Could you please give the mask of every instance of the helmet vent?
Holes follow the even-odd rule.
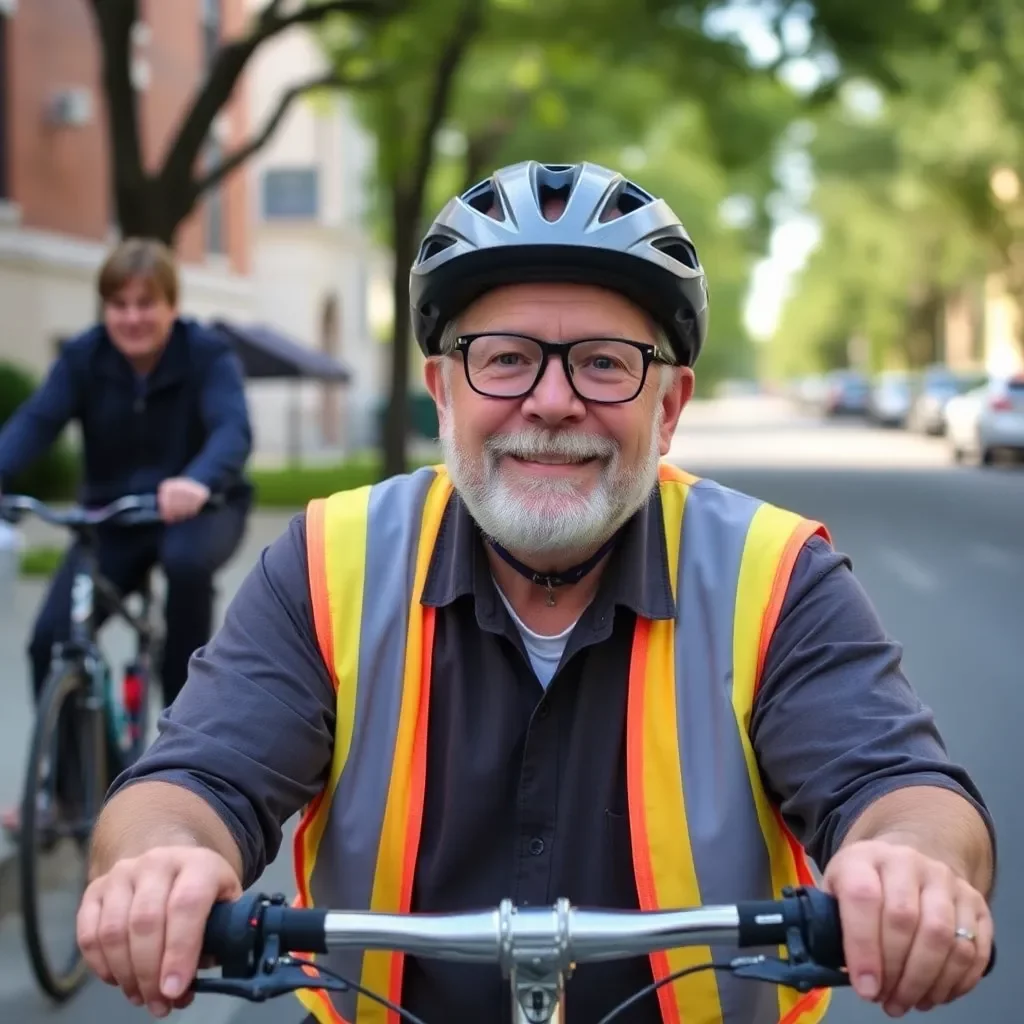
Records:
[[[432,235],[425,239],[421,247],[417,262],[421,263],[430,259],[446,249],[456,244],[454,239],[441,235]]]
[[[677,238],[662,238],[651,241],[651,245],[657,249],[690,269],[699,270],[700,266],[694,249],[685,242]]]
[[[609,222],[643,207],[654,201],[650,195],[630,182],[623,182],[614,190],[605,203],[599,218],[599,223],[605,223]]]
[[[473,187],[461,196],[463,201],[478,212],[499,221],[505,221],[505,215],[503,207],[492,184],[492,180],[488,178]]]
[[[562,215],[568,203],[571,191],[568,185],[559,188],[555,188],[545,184],[540,184],[537,191],[539,206],[545,219],[550,222],[557,221]]]

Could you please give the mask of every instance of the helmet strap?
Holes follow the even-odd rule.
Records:
[[[621,528],[593,554],[583,562],[557,573],[542,573],[531,568],[516,558],[493,538],[488,537],[487,541],[496,553],[519,574],[533,583],[546,589],[546,603],[549,608],[555,606],[555,588],[576,584],[592,571],[612,549],[620,536]]]

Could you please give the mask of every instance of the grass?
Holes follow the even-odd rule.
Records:
[[[65,548],[45,545],[27,547],[22,551],[20,561],[20,569],[21,575],[31,577],[48,577],[52,576],[63,559],[65,552]]]
[[[275,469],[250,469],[247,474],[257,488],[256,507],[266,509],[300,509],[313,499],[326,496],[336,491],[353,489],[374,483],[381,479],[381,462],[377,456],[367,455],[332,465],[318,466],[294,466]],[[410,470],[435,463],[438,459],[410,460],[409,465]]]

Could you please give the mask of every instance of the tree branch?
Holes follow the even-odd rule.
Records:
[[[414,161],[408,189],[403,189],[407,215],[416,218],[417,224],[422,214],[423,198],[433,156],[434,140],[446,112],[457,71],[470,44],[481,25],[484,4],[484,0],[466,0],[454,29],[437,64],[437,71]]]
[[[367,17],[382,17],[396,14],[406,6],[406,0],[325,0],[321,3],[309,2],[289,15],[278,14],[282,0],[273,0],[261,13],[252,37],[258,43],[293,26],[319,23],[332,14],[352,14]]]
[[[190,207],[196,196],[189,197],[189,186],[201,151],[215,119],[234,91],[250,59],[261,44],[289,27],[319,23],[332,14],[348,13],[365,16],[388,16],[398,9],[403,0],[329,0],[323,3],[307,3],[297,11],[287,15],[278,14],[282,0],[272,0],[260,13],[253,31],[241,39],[225,44],[218,50],[205,82],[201,85],[168,150],[160,176],[166,194],[177,199],[178,204]]]
[[[108,143],[116,194],[124,187],[133,188],[140,186],[145,176],[137,114],[137,94],[131,79],[131,31],[138,17],[138,0],[118,0],[111,2],[92,0],[91,5],[95,19],[102,53],[102,77],[107,118]]]
[[[260,132],[252,139],[231,153],[221,162],[192,184],[189,191],[192,204],[205,192],[215,186],[265,146],[296,99],[311,91],[322,88],[357,88],[374,84],[380,77],[375,73],[357,78],[351,78],[333,71],[300,83],[287,90],[280,98],[278,104]]]

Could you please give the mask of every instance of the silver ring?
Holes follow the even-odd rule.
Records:
[[[976,934],[972,931],[963,927],[957,927],[955,931],[955,937],[964,939],[973,943],[976,941]]]

